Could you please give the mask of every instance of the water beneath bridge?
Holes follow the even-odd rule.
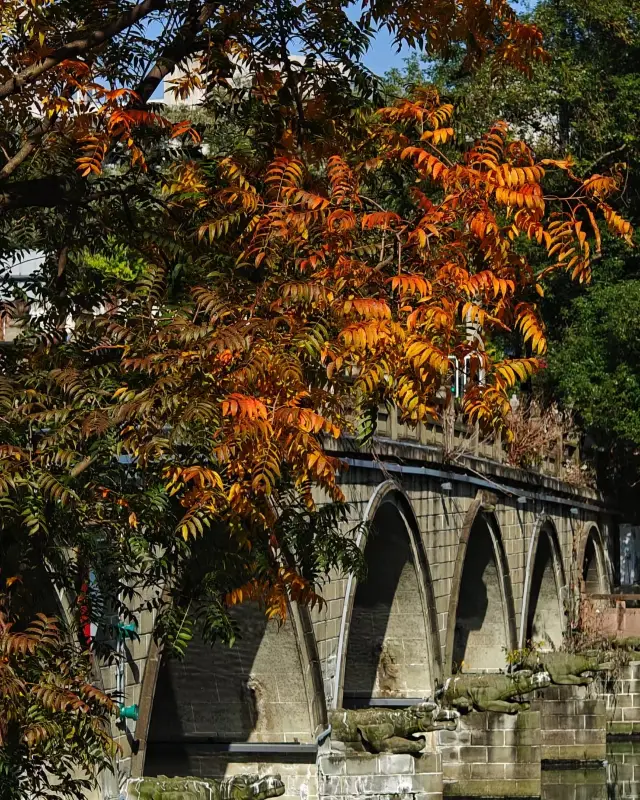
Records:
[[[542,783],[541,800],[625,800],[629,798],[640,798],[640,740],[610,741],[607,746],[607,760],[605,765],[575,769],[542,769]]]

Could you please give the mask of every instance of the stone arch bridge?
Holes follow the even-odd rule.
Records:
[[[133,776],[166,774],[214,777],[260,770],[283,773],[288,797],[317,797],[316,751],[327,728],[327,711],[337,707],[409,705],[432,694],[437,683],[453,671],[488,672],[504,669],[506,652],[534,640],[555,648],[561,644],[576,592],[609,593],[616,559],[617,520],[596,493],[576,488],[549,474],[519,471],[499,462],[495,447],[460,455],[446,465],[424,430],[414,434],[396,424],[376,441],[375,457],[343,447],[340,454],[350,466],[341,479],[354,522],[369,520],[369,533],[360,537],[369,572],[361,584],[351,577],[336,576],[324,586],[325,607],[311,611],[294,606],[285,625],[268,624],[260,610],[248,606],[238,609],[242,637],[231,650],[193,642],[185,662],[162,664],[150,633],[154,619],[146,611],[139,623],[139,639],[127,644],[126,704],[139,704],[139,719],[122,725],[123,769]],[[114,677],[105,672],[106,689]]]

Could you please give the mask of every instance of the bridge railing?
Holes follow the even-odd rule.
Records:
[[[415,426],[402,422],[397,411],[379,408],[376,436],[380,438],[435,447],[442,450],[444,460],[454,462],[459,458],[469,456],[518,467],[524,465],[515,463],[511,457],[507,446],[499,432],[490,436],[482,435],[478,425],[468,425],[460,414],[448,418],[444,412],[438,420],[422,423]],[[571,479],[580,472],[580,457],[579,440],[576,435],[563,433],[558,435],[548,446],[544,455],[532,463],[525,465],[528,469],[545,475],[575,482]]]

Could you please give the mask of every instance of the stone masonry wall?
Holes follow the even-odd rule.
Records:
[[[529,711],[511,715],[482,712],[473,712],[461,718],[456,731],[441,731],[437,734],[442,755],[443,787],[445,796],[468,797],[539,797],[541,792],[541,782],[540,713]]]
[[[318,757],[319,800],[398,800],[442,800],[442,774],[441,759],[439,753],[425,753],[417,757],[408,754],[332,753],[326,751]]]
[[[544,800],[607,800],[608,796],[607,785],[607,768],[603,765],[587,768],[557,769],[543,769],[541,792]]]
[[[611,800],[637,800],[640,796],[640,741],[634,740],[630,741],[609,741],[607,748],[608,763],[607,768],[607,782],[613,790],[609,796]]]
[[[634,661],[621,668],[619,674],[607,681],[598,681],[598,688],[606,703],[607,725],[607,733],[614,735],[631,735],[640,733],[640,661]]]
[[[565,685],[561,686],[552,685],[539,693],[540,697],[532,702],[532,710],[540,711],[541,729],[541,756],[544,761],[588,761],[603,762],[606,758],[606,714],[605,701],[595,696],[589,697],[587,687]]]

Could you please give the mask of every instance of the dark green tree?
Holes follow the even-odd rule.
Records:
[[[635,0],[613,0],[607,4],[591,0],[544,0],[537,5],[530,18],[542,28],[551,60],[536,64],[529,79],[513,71],[498,70],[491,58],[473,73],[465,68],[462,49],[453,52],[447,60],[409,59],[405,70],[386,75],[390,92],[402,91],[405,85],[422,79],[435,82],[456,106],[456,119],[463,138],[476,138],[496,117],[508,121],[515,133],[533,143],[539,156],[561,158],[572,157],[576,174],[617,170],[623,175],[625,213],[636,227],[640,221],[640,3]],[[585,434],[585,450],[595,461],[601,487],[615,496],[629,514],[637,513],[633,503],[639,477],[640,397],[633,387],[638,375],[638,349],[631,344],[638,335],[638,293],[640,289],[640,262],[635,253],[604,235],[601,255],[595,258],[591,286],[578,286],[563,275],[555,277],[541,305],[550,338],[549,367],[539,384],[546,394],[572,409]],[[561,179],[555,188],[558,196],[565,194],[567,186]]]

